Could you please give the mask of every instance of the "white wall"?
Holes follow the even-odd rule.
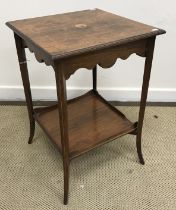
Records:
[[[87,9],[98,8],[148,24],[165,29],[167,33],[166,35],[158,36],[156,41],[156,45],[148,100],[151,101],[176,101],[176,53],[175,49],[176,45],[176,29],[175,25],[176,21],[176,0],[166,0],[116,0],[112,1],[106,0],[97,0],[91,1],[73,0],[31,0],[27,1],[21,0],[1,0],[0,9],[0,100],[15,100],[24,99],[23,91],[17,59],[14,40],[12,31],[4,25],[6,21],[66,12]],[[129,59],[124,61],[120,60],[111,69],[99,70],[98,75],[98,85],[101,93],[109,100],[134,101],[139,100],[141,83],[142,79],[144,59],[133,54]],[[43,64],[37,63],[31,53],[27,52],[29,69],[32,89],[34,99],[47,100],[52,100],[56,98],[55,89],[55,84],[54,75],[51,67],[47,67]],[[91,71],[81,69],[74,74],[67,83],[69,97],[72,97],[83,92],[91,87]]]

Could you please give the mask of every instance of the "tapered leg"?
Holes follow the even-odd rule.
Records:
[[[29,119],[30,123],[30,134],[28,142],[29,144],[32,143],[33,135],[34,137],[35,127],[35,120],[33,116],[33,106],[31,92],[30,87],[30,83],[28,73],[27,63],[26,61],[25,48],[24,50],[22,39],[16,34],[14,34],[16,45],[17,52],[18,56],[19,63],[21,74],[22,79],[23,83],[24,91],[26,99],[27,106]]]
[[[69,182],[69,152],[68,125],[67,105],[66,88],[66,83],[63,71],[62,65],[57,65],[55,64],[54,68],[55,72],[56,82],[57,91],[58,101],[58,105],[60,124],[60,131],[62,147],[63,164],[64,172],[64,204],[66,205],[68,202]]]
[[[92,72],[93,80],[93,90],[96,91],[97,91],[97,65],[93,68]]]
[[[68,200],[69,186],[69,161],[67,161],[65,160],[63,164],[64,168],[64,202],[63,200],[64,205],[67,205],[68,204]]]
[[[153,56],[155,41],[155,37],[153,38],[148,39],[147,47],[146,52],[145,68],[144,70],[143,81],[141,97],[139,115],[137,128],[137,132],[136,141],[137,151],[140,163],[143,165],[145,164],[142,153],[141,143],[142,129],[144,116],[146,104],[147,95],[148,93],[148,89],[150,77],[151,70],[152,64]]]

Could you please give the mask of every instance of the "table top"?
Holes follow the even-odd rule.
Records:
[[[27,42],[35,47],[40,49],[54,60],[55,59],[71,56],[94,50],[98,50],[118,45],[132,41],[138,40],[154,36],[165,33],[165,31],[154,27],[150,26],[116,15],[110,13],[99,9],[95,9],[91,10],[87,10],[61,14],[33,18],[8,22],[6,24],[16,33]]]

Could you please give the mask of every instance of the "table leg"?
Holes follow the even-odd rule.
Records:
[[[35,127],[35,120],[33,116],[34,111],[33,110],[32,96],[31,95],[30,84],[28,72],[26,57],[25,51],[21,37],[20,37],[16,34],[14,34],[16,45],[17,52],[19,63],[21,74],[24,90],[27,106],[29,119],[30,123],[30,134],[28,142],[29,144],[32,143],[33,135],[34,137]]]
[[[149,38],[148,41],[146,51],[146,55],[145,66],[144,70],[143,81],[141,97],[139,115],[137,128],[137,132],[136,143],[137,151],[140,163],[143,165],[145,164],[142,153],[141,144],[142,129],[144,116],[146,104],[147,95],[148,93],[148,89],[150,77],[151,70],[152,64],[153,56],[155,41],[155,37],[153,38]]]
[[[92,72],[93,80],[93,90],[96,91],[97,91],[97,65],[93,68]]]
[[[55,72],[56,84],[57,90],[58,104],[59,116],[60,126],[60,130],[62,149],[63,162],[64,174],[64,204],[66,205],[68,202],[69,182],[69,162],[70,164],[69,155],[69,147],[68,128],[68,122],[67,105],[66,86],[66,82],[63,71],[62,65],[57,66],[56,64],[54,67]]]

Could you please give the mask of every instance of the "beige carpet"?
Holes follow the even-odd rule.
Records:
[[[146,166],[139,165],[135,145],[135,137],[128,135],[96,149],[76,159],[71,162],[70,187],[70,194],[68,207],[63,205],[63,174],[61,157],[58,152],[50,142],[41,129],[37,125],[35,139],[32,145],[27,145],[28,133],[28,121],[26,108],[18,106],[0,106],[0,209],[5,210],[59,210],[63,209],[78,210],[176,210],[176,108],[170,108],[148,107],[146,111],[146,115],[143,132],[143,152],[146,163]],[[127,115],[133,121],[137,120],[138,107],[120,107]]]

